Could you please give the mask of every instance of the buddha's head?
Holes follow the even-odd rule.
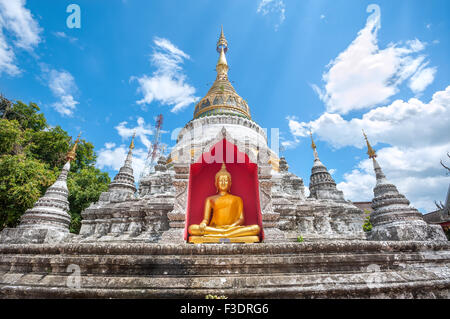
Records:
[[[229,191],[231,187],[231,175],[226,169],[225,163],[223,163],[221,169],[216,173],[215,178],[215,185],[217,189],[217,191]]]

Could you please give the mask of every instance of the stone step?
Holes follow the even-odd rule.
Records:
[[[207,294],[222,295],[232,298],[347,298],[354,297],[358,298],[375,297],[404,298],[432,297],[449,298],[450,281],[445,279],[436,279],[437,275],[434,271],[420,272],[421,280],[417,279],[417,273],[411,276],[411,272],[389,272],[381,272],[379,277],[374,277],[373,273],[360,273],[332,275],[328,274],[303,275],[263,276],[228,276],[219,278],[196,276],[188,278],[170,277],[100,277],[81,276],[80,288],[71,288],[67,286],[67,276],[47,275],[1,274],[2,280],[0,284],[0,297],[5,298],[11,297],[54,298],[78,297],[83,298],[204,298]]]
[[[371,296],[408,297],[421,296],[436,297],[449,296],[450,286],[450,245],[446,243],[402,242],[338,242],[332,243],[236,244],[202,245],[126,244],[73,244],[51,245],[0,245],[0,297],[73,297],[174,298],[189,297],[204,298],[206,294],[225,295],[235,298],[328,297],[366,297]],[[79,267],[80,289],[68,288],[76,277],[68,267]]]
[[[76,265],[80,267],[80,271],[85,274],[136,275],[151,276],[166,275],[173,276],[182,275],[187,276],[191,275],[256,274],[301,273],[361,271],[371,265],[380,265],[380,269],[400,269],[409,265],[423,266],[430,261],[431,256],[434,265],[447,265],[450,259],[450,252],[439,252],[427,257],[420,253],[404,253],[400,255],[396,253],[348,254],[326,254],[278,255],[252,255],[230,256],[215,255],[205,256],[166,256],[82,255],[78,256],[56,255],[7,255],[0,257],[0,271],[26,273],[30,272],[43,274],[50,273],[57,274],[66,273],[68,265]]]
[[[381,271],[376,273],[371,271],[353,272],[334,274],[326,273],[304,274],[289,274],[241,275],[199,276],[130,276],[108,275],[81,275],[80,286],[84,288],[115,289],[126,287],[130,289],[150,289],[156,287],[160,289],[176,289],[191,288],[196,289],[200,288],[207,289],[230,289],[238,287],[247,288],[304,287],[318,287],[326,284],[335,286],[346,285],[359,286],[357,285],[380,286],[393,283],[400,284],[410,283],[413,278],[415,283],[434,282],[447,282],[441,278],[442,272],[441,267],[430,267],[426,269],[415,270],[414,275],[420,275],[420,278],[414,278],[411,274],[411,269]],[[2,285],[66,288],[71,281],[69,273],[56,275],[52,274],[42,274],[9,272],[7,273],[0,273]],[[450,275],[450,269],[444,273]]]

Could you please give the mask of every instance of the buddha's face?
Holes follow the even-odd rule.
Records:
[[[220,175],[217,180],[217,187],[218,191],[229,191],[229,190],[231,186],[231,179],[226,175]]]

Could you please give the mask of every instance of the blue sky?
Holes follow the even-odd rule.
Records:
[[[93,1],[15,0],[0,0],[0,92],[12,99],[38,103],[51,125],[60,125],[75,137],[81,129],[84,138],[92,142],[99,157],[97,165],[113,177],[123,162],[131,134],[137,129],[135,169],[140,170],[152,137],[154,120],[161,112],[164,116],[162,142],[173,147],[171,133],[192,119],[194,101],[204,96],[215,78],[216,44],[222,23],[229,46],[227,57],[230,68],[229,77],[238,93],[248,101],[253,119],[264,129],[278,128],[286,149],[283,153],[292,171],[308,185],[313,158],[308,131],[312,129],[321,160],[330,170],[347,199],[362,201],[371,200],[375,180],[360,128],[365,129],[379,155],[378,159],[388,178],[423,212],[434,209],[433,200],[444,200],[450,180],[439,163],[450,150],[450,106],[449,59],[450,1],[348,1],[249,0],[209,1],[205,0],[179,1],[97,0]],[[66,7],[72,3],[78,4],[81,10],[81,28],[68,28]]]

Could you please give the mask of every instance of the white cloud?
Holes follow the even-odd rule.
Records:
[[[295,140],[291,140],[283,141],[282,140],[281,145],[284,149],[284,150],[288,149],[292,149],[296,147],[298,145],[299,141],[298,139],[293,139]]]
[[[152,58],[158,66],[159,64],[163,72],[170,72],[174,69],[181,70],[179,64],[183,62],[183,59],[190,59],[190,56],[185,53],[174,45],[168,40],[163,38],[155,37],[154,42],[163,52],[154,52]]]
[[[285,18],[285,5],[283,1],[281,0],[260,0],[259,5],[258,3],[257,13],[261,13],[264,17],[270,13],[274,13],[278,15],[278,21],[275,25],[275,30],[278,30],[279,26],[284,22]]]
[[[128,122],[124,121],[124,122],[119,123],[119,125],[115,127],[119,134],[122,138],[122,140],[129,139],[136,132],[136,138],[139,138],[142,144],[144,144],[147,149],[151,148],[151,143],[148,137],[149,136],[154,134],[153,126],[145,123],[145,120],[140,116],[137,120],[137,125],[133,127],[127,127]]]
[[[380,19],[380,8],[376,5],[369,5],[367,11],[375,11],[368,17],[365,27],[359,31],[357,36],[349,46],[327,65],[327,69],[322,78],[325,83],[323,89],[316,85],[312,86],[324,102],[328,111],[343,114],[355,110],[373,107],[386,102],[398,92],[398,86],[412,76],[426,64],[424,55],[418,54],[425,49],[425,44],[417,39],[400,43],[391,43],[385,49],[380,49],[378,45],[377,33],[381,26]],[[411,80],[411,88],[417,92],[423,89],[432,82],[433,77],[429,69],[425,73],[416,75],[417,80]]]
[[[411,202],[413,206],[426,212],[431,211],[435,209],[434,201],[444,199],[450,181],[450,177],[446,176],[444,170],[440,165],[439,162],[450,147],[450,142],[446,144],[415,149],[410,148],[390,147],[386,147],[379,150],[377,160],[382,168],[389,181],[396,185],[399,191],[405,195]],[[344,180],[336,186],[343,191],[347,198],[356,201],[365,201],[373,199],[373,188],[375,185],[375,178],[372,161],[367,159],[360,162],[354,170],[344,175]]]
[[[312,130],[318,139],[326,141],[336,148],[351,146],[361,148],[365,145],[361,133],[362,128],[369,135],[373,144],[380,142],[398,146],[413,147],[419,147],[448,142],[448,136],[448,124],[450,120],[450,85],[445,90],[436,92],[429,103],[424,103],[416,98],[412,98],[408,101],[398,100],[387,106],[378,107],[362,115],[362,117],[346,120],[338,114],[325,113],[315,120],[308,122],[300,122],[294,117],[287,117],[290,130],[294,137],[300,138],[308,136],[308,131]]]
[[[128,122],[120,122],[115,128],[119,136],[120,136],[124,142],[125,140],[129,143],[132,135],[136,132],[135,146],[138,146],[139,140],[143,145],[145,147],[136,147],[133,151],[133,162],[132,166],[136,182],[144,168],[146,159],[148,155],[148,151],[151,147],[151,143],[148,137],[154,134],[154,129],[150,124],[146,124],[144,118],[140,117],[137,120],[137,125],[133,126],[128,126]],[[99,152],[96,166],[101,169],[108,168],[118,171],[123,165],[129,150],[125,144],[116,147],[116,144],[108,141]]]
[[[100,149],[96,165],[99,169],[109,168],[113,170],[118,171],[122,167],[124,163],[129,150],[129,148],[124,144],[117,147],[111,147],[112,143],[105,143],[105,148]],[[147,151],[142,148],[134,148],[133,153],[132,166],[135,179],[137,181],[144,167],[145,162],[147,155]]]
[[[350,172],[343,175],[344,181],[337,184],[337,188],[343,192],[346,199],[351,200],[355,202],[360,201],[371,201],[373,197],[373,189],[375,186],[376,180],[374,174],[370,171],[363,171],[359,169],[354,169]]]
[[[106,167],[110,168],[117,171],[123,166],[128,150],[125,144],[123,144],[117,147],[111,147],[111,145],[116,143],[105,143],[104,148],[100,149],[99,154],[97,160],[97,165],[100,169],[104,169]]]
[[[40,34],[42,30],[34,19],[30,11],[25,8],[25,0],[0,0],[0,76],[3,72],[12,76],[19,75],[21,72],[16,63],[14,50],[12,45],[7,43],[4,31],[9,32],[14,39],[14,47],[30,51],[41,42]]]
[[[450,180],[439,163],[450,149],[450,142],[448,132],[448,123],[450,123],[450,85],[443,91],[436,92],[429,103],[424,103],[415,97],[407,101],[398,100],[389,105],[376,108],[366,113],[360,118],[353,118],[347,121],[337,114],[324,113],[318,119],[308,122],[300,122],[294,117],[288,117],[289,125],[292,134],[298,139],[306,137],[310,129],[314,132],[316,138],[328,142],[335,148],[352,146],[362,149],[366,147],[361,130],[365,130],[372,145],[375,146],[379,143],[394,145],[393,147],[385,147],[378,150],[379,162],[389,180],[395,184],[411,201],[414,206],[423,210],[430,210],[434,208],[433,201],[441,199],[445,194]],[[372,190],[375,185],[375,180],[371,160],[361,160],[354,170],[343,175],[344,180],[337,187],[343,191],[347,198],[355,201],[370,200],[373,196]]]
[[[151,104],[154,100],[164,105],[172,106],[171,112],[180,111],[189,105],[196,102],[199,98],[195,96],[196,89],[186,82],[186,76],[183,72],[181,65],[186,59],[190,59],[189,56],[166,39],[156,37],[154,40],[155,47],[151,59],[151,63],[156,67],[156,71],[150,76],[146,75],[130,78],[137,81],[139,85],[138,92],[143,94],[143,98],[136,103],[143,105]]]
[[[418,71],[410,78],[409,85],[410,89],[415,93],[418,93],[424,91],[428,85],[429,85],[433,82],[436,71],[436,68],[423,68]]]
[[[15,64],[15,56],[14,52],[10,46],[9,47],[7,43],[4,35],[0,28],[0,76],[3,72],[12,76],[14,76],[20,74],[20,70],[19,69]]]
[[[16,36],[15,46],[28,50],[30,50],[41,41],[40,35],[41,29],[29,10],[25,8],[25,0],[0,0],[0,14],[2,18],[2,27],[8,29]]]
[[[296,131],[296,127],[299,122],[298,121],[297,117],[293,116],[288,116],[287,118],[289,122],[289,126],[293,139],[289,140],[285,138],[285,137],[281,135],[280,137],[282,150],[295,149],[300,143],[300,139],[298,134],[292,134],[293,131]]]
[[[44,79],[46,80],[49,87],[54,96],[59,99],[51,105],[58,112],[62,115],[68,116],[72,116],[75,109],[79,102],[75,100],[74,95],[78,90],[74,78],[68,71],[62,70],[49,69],[46,65],[42,64],[41,67]]]
[[[443,91],[435,92],[428,104],[417,97],[433,82],[437,69],[429,66],[425,56],[421,53],[427,45],[417,39],[389,45],[383,49],[378,48],[377,32],[381,26],[379,5],[369,5],[367,11],[372,13],[367,20],[366,25],[358,34],[354,41],[328,65],[323,77],[325,87],[312,86],[326,106],[327,111],[316,119],[308,122],[302,122],[292,115],[287,117],[289,128],[296,142],[307,136],[310,130],[314,132],[316,139],[326,141],[334,148],[353,146],[365,151],[365,143],[361,130],[365,130],[373,146],[381,143],[391,145],[378,150],[378,160],[386,175],[411,202],[415,206],[423,211],[434,210],[434,200],[442,199],[445,195],[450,179],[440,165],[440,161],[450,149],[448,122],[450,124],[450,85]],[[355,168],[343,175],[343,180],[336,186],[344,192],[346,198],[356,201],[372,200],[375,178],[371,160],[355,158],[358,162]],[[389,104],[388,100],[397,93],[399,85],[408,80],[408,86],[417,96],[406,101],[399,99]],[[373,108],[360,117],[345,119],[340,115],[363,108]],[[387,106],[378,106],[384,102]]]
[[[78,40],[78,38],[67,35],[65,32],[59,31],[57,32],[53,32],[53,35],[57,37],[57,38],[66,39],[70,42],[73,43],[77,42]]]

